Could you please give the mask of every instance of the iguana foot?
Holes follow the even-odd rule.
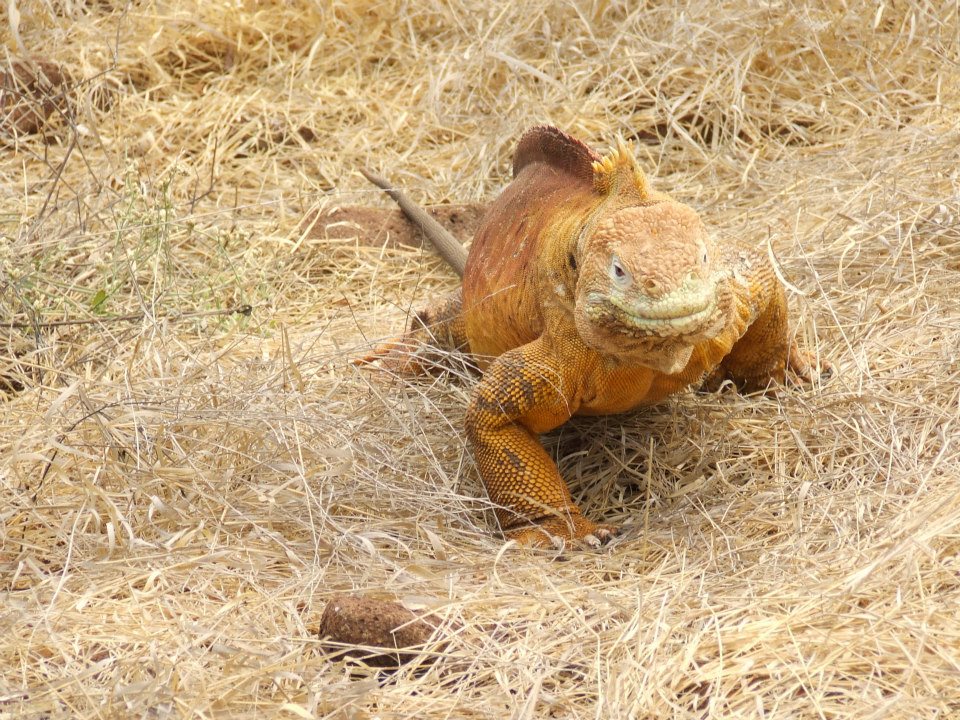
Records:
[[[824,381],[833,375],[832,366],[826,360],[818,359],[816,354],[799,348],[796,343],[792,343],[789,350],[785,367],[781,366],[777,373],[764,372],[757,375],[739,376],[734,375],[723,365],[719,366],[706,376],[699,387],[700,392],[709,393],[718,392],[726,381],[731,381],[741,393],[762,392],[775,395],[779,387],[787,383],[790,373],[803,383],[812,384],[817,377]]]
[[[579,515],[567,518],[551,517],[532,524],[506,531],[504,535],[509,540],[513,540],[524,547],[545,548],[558,548],[581,545],[592,548],[599,548],[619,533],[619,529],[612,525],[594,523]]]
[[[445,361],[451,352],[469,352],[462,309],[462,290],[458,288],[428,306],[415,312],[411,318],[407,332],[375,347],[371,353],[351,361],[355,366],[378,364],[381,369],[402,376],[415,376],[434,375],[447,368]]]
[[[368,354],[351,360],[351,364],[358,366],[378,365],[380,369],[389,373],[407,377],[427,375],[428,371],[424,359],[419,352],[418,344],[403,336],[399,336],[391,340],[379,344]]]
[[[826,379],[832,376],[833,369],[830,363],[822,359],[818,360],[816,354],[806,350],[801,350],[795,342],[791,344],[788,356],[787,369],[806,383],[812,383],[816,377]]]

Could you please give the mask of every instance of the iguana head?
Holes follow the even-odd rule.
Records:
[[[576,286],[575,321],[579,336],[594,349],[620,360],[635,362],[668,374],[681,371],[689,360],[695,344],[716,336],[724,328],[734,305],[727,272],[719,269],[715,245],[694,209],[652,191],[629,150],[621,143],[615,152],[594,163],[594,189],[608,198],[580,234],[576,251],[579,274]]]

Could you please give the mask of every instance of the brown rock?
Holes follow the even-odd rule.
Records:
[[[304,221],[306,226],[314,223],[309,236],[338,239],[359,238],[360,245],[369,246],[397,245],[420,247],[423,243],[423,236],[406,218],[399,209],[387,209],[358,206],[344,206],[321,211],[319,217],[311,216]],[[448,229],[451,233],[465,244],[471,240],[487,206],[483,204],[442,205],[426,208],[427,212]]]
[[[67,92],[72,84],[69,75],[56,63],[45,60],[31,59],[27,60],[11,60],[6,70],[0,73],[0,135],[19,135],[36,133],[42,129],[49,118],[58,110],[66,112],[69,104]]]
[[[384,668],[389,667],[395,668],[416,658],[419,652],[429,641],[440,624],[440,620],[434,616],[417,614],[396,602],[355,595],[338,595],[329,601],[321,617],[319,630],[325,649],[340,656],[348,656],[361,659],[368,665]]]

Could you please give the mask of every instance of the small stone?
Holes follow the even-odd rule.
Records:
[[[340,657],[347,656],[363,660],[367,665],[383,668],[396,668],[415,659],[434,634],[441,621],[435,616],[417,614],[396,602],[355,595],[338,595],[329,601],[321,617],[319,632],[326,650]]]

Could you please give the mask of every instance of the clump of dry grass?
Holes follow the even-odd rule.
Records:
[[[948,718],[960,712],[960,452],[956,442],[960,397],[960,178],[957,7],[948,3],[621,3],[200,3],[119,5],[35,0],[6,17],[4,67],[26,57],[57,63],[71,83],[35,134],[0,129],[0,392],[4,392],[0,431],[0,712],[14,716],[571,717]],[[716,231],[771,244],[794,286],[799,333],[838,369],[831,381],[767,398],[691,394],[636,416],[575,421],[544,439],[590,514],[623,524],[625,533],[607,552],[568,552],[561,561],[500,547],[460,427],[473,376],[455,371],[440,380],[404,384],[351,368],[346,358],[401,327],[411,305],[454,283],[452,275],[420,250],[380,248],[302,222],[319,208],[384,202],[354,170],[370,164],[429,202],[486,200],[506,181],[512,145],[524,127],[552,121],[601,147],[618,134],[633,138],[658,184],[699,208]],[[314,632],[327,598],[346,590],[372,591],[427,608],[446,621],[450,638],[436,664],[383,677],[327,659]],[[19,84],[15,102],[44,104]]]

